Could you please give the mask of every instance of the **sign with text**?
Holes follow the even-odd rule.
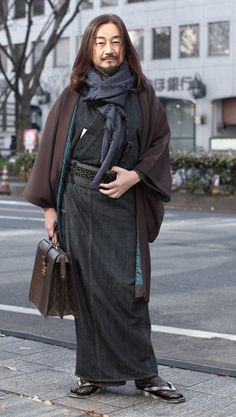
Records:
[[[184,76],[180,77],[176,77],[162,78],[151,79],[149,80],[155,90],[156,91],[161,92],[165,91],[166,93],[167,91],[174,92],[187,91],[191,90],[191,83],[193,80],[193,78],[189,76]]]
[[[38,131],[35,129],[28,129],[24,131],[24,143],[25,149],[31,153],[33,149],[35,149],[37,145],[38,141]]]

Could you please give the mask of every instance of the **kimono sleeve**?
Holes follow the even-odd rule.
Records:
[[[156,96],[154,90],[151,90],[151,93],[149,97],[147,111],[145,108],[144,120],[145,118],[144,127],[145,128],[144,137],[146,134],[145,145],[146,145],[140,154],[140,158],[137,164],[134,168],[134,170],[140,171],[142,179],[141,184],[153,191],[157,193],[159,198],[164,201],[169,201],[171,192],[171,177],[169,153],[170,130],[165,111]]]
[[[58,97],[48,115],[36,159],[31,172],[27,183],[22,195],[25,199],[33,204],[44,208],[56,206],[55,197],[55,191],[51,181],[52,167],[58,125],[60,116],[63,93]]]

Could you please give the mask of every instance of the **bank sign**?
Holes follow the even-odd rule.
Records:
[[[184,76],[180,77],[176,77],[162,78],[151,79],[149,80],[156,91],[161,92],[176,92],[187,91],[191,90],[191,84],[193,80],[193,78],[188,76]]]

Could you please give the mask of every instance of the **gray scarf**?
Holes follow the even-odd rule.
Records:
[[[84,98],[85,101],[89,101],[94,103],[99,111],[105,118],[105,128],[102,142],[101,159],[100,158],[101,165],[91,185],[92,188],[97,188],[105,172],[111,167],[112,163],[119,153],[125,141],[125,125],[126,123],[124,109],[126,101],[129,91],[134,88],[135,78],[130,71],[128,64],[124,61],[115,74],[107,77],[100,73],[95,68],[91,68],[87,74],[86,83],[89,88],[88,94]]]

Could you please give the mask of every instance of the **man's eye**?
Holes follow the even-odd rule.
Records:
[[[121,44],[121,41],[118,40],[116,41],[111,42],[113,43],[113,45],[117,46]]]
[[[97,41],[96,44],[100,46],[106,45],[105,44],[105,42],[103,41]]]

